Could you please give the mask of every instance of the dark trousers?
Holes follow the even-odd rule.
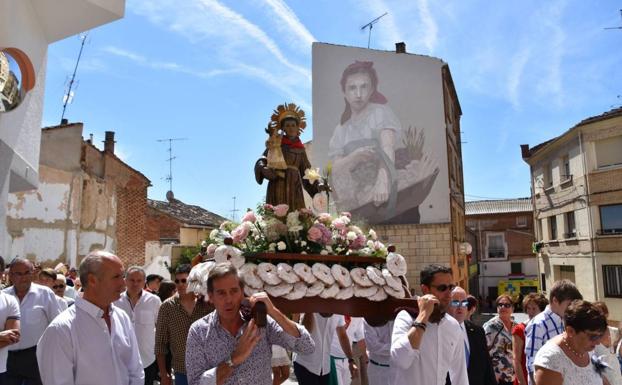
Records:
[[[158,371],[157,360],[152,363],[152,364],[145,368],[144,367],[145,380],[144,384],[147,385],[153,385],[154,381],[156,381],[158,375]]]
[[[330,378],[330,373],[319,376],[311,372],[301,365],[296,362],[294,362],[293,366],[296,377],[300,385],[328,385]]]
[[[42,385],[36,355],[36,346],[21,350],[8,352],[7,367],[7,371],[2,385]]]

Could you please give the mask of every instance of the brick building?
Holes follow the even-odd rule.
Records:
[[[538,290],[538,274],[537,261],[532,251],[532,245],[534,241],[533,218],[532,203],[530,198],[519,198],[517,199],[472,201],[466,203],[466,225],[474,239],[472,259],[479,263],[478,291],[470,290],[473,294],[494,299],[500,294],[506,292],[516,297],[520,293],[526,294]]]
[[[146,218],[146,241],[158,241],[162,243],[173,243],[185,246],[196,246],[208,237],[211,230],[218,227],[226,218],[211,212],[199,206],[187,204],[179,200],[174,198],[171,192],[168,192],[168,201],[161,201],[149,199],[147,201],[148,208]]]
[[[597,116],[587,118],[557,137],[531,148],[527,145],[521,145],[522,158],[530,167],[536,236],[542,289],[546,290],[554,281],[565,278],[575,281],[586,300],[603,300],[609,308],[611,319],[622,320],[622,108],[617,108]]]
[[[39,170],[39,185],[37,190],[9,194],[7,207],[8,255],[30,258],[51,265],[62,261],[76,267],[80,259],[94,249],[104,249],[115,253],[128,265],[136,264],[143,265],[145,252],[145,226],[147,202],[147,191],[150,181],[142,174],[118,158],[114,152],[114,132],[107,132],[103,150],[97,149],[91,141],[82,139],[83,123],[75,123],[43,128],[41,135],[41,150]]]

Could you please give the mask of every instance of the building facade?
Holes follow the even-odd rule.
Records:
[[[587,300],[600,300],[606,303],[610,311],[610,317],[615,320],[622,320],[622,108],[617,108],[597,116],[587,118],[557,137],[531,148],[527,145],[521,145],[522,157],[530,166],[535,225],[541,285],[545,291],[555,281],[566,278],[575,282]]]
[[[24,257],[51,265],[61,262],[77,266],[81,257],[96,249],[104,249],[115,253],[128,265],[143,265],[145,261],[145,240],[148,179],[116,156],[114,152],[114,132],[107,132],[103,150],[97,149],[91,141],[82,139],[83,123],[75,123],[42,129],[38,189],[9,194],[7,205],[7,228],[8,234],[7,255],[11,257]]]
[[[514,297],[538,290],[538,272],[537,261],[532,251],[532,245],[534,241],[533,212],[531,198],[522,198],[518,199],[473,201],[466,203],[466,226],[474,241],[472,259],[478,262],[478,291],[471,290],[471,293],[493,301],[502,293],[508,293]]]
[[[23,91],[30,91],[24,94],[22,103],[12,111],[0,114],[0,255],[10,256],[6,218],[6,201],[9,193],[31,190],[38,186],[39,176],[39,157],[41,137],[41,128],[48,45],[65,38],[124,17],[125,0],[68,0],[62,2],[0,1],[0,50],[7,52],[17,61],[20,68]]]

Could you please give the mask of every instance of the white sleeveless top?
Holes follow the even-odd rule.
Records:
[[[537,353],[535,358],[534,365],[560,373],[563,378],[563,385],[602,385],[603,381],[601,377],[595,370],[591,362],[585,367],[580,367],[574,364],[558,345],[551,340],[546,343]]]

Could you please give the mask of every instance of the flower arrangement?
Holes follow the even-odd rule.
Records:
[[[387,247],[379,241],[374,229],[364,230],[360,227],[352,223],[351,215],[345,212],[335,217],[327,213],[315,214],[309,209],[291,210],[285,203],[274,206],[265,203],[255,212],[251,210],[247,211],[239,224],[227,221],[210,233],[207,250],[208,256],[213,256],[218,246],[224,244],[237,248],[245,255],[263,252],[277,252],[304,254],[337,255],[353,255],[385,258],[388,253]]]

